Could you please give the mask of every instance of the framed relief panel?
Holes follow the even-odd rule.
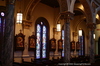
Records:
[[[63,50],[63,40],[61,39],[59,40],[58,41],[58,50]]]
[[[24,35],[21,33],[20,33],[16,35],[15,38],[15,50],[19,50],[23,51],[24,49],[24,41],[25,35]]]
[[[36,39],[35,35],[31,35],[33,36],[29,36],[28,40],[29,38],[29,45],[27,46],[29,46],[28,50],[30,51],[31,49],[31,51],[35,50],[36,46]]]
[[[78,52],[81,48],[80,49],[81,45],[79,41],[77,42],[76,43],[76,49]]]
[[[50,45],[51,50],[55,50],[56,48],[56,39],[54,38],[53,37],[50,41],[50,43],[51,47]]]
[[[71,45],[71,51],[74,51],[75,49],[75,41],[72,41],[70,47]]]

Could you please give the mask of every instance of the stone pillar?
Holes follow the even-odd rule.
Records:
[[[94,49],[95,49],[94,42],[93,33],[94,35],[94,30],[96,26],[94,23],[88,23],[87,26],[89,29],[89,35],[90,47],[90,63],[94,63],[94,59],[95,61],[94,56],[95,56]]]
[[[69,12],[65,12],[61,13],[61,19],[64,19],[64,62],[66,63],[70,63],[70,55],[71,57],[70,50],[70,21],[72,18],[73,14]]]
[[[2,47],[2,66],[13,66],[13,51],[14,37],[14,7],[13,3],[14,5],[14,0],[8,0],[10,1],[7,0],[6,13],[5,22],[5,26],[4,39]]]

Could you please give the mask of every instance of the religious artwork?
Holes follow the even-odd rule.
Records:
[[[63,40],[61,39],[59,40],[58,41],[58,50],[62,50],[63,48]]]
[[[20,33],[16,35],[15,38],[15,50],[24,50],[24,41],[25,35],[24,35],[21,33]]]
[[[21,37],[17,37],[17,47],[23,47],[23,38]]]
[[[56,40],[57,39],[53,38],[50,40],[51,50],[55,50],[56,48]]]
[[[71,44],[71,51],[74,51],[75,49],[75,41],[72,41]]]
[[[79,51],[81,46],[80,47],[80,43],[78,42],[76,42],[76,50]]]
[[[36,39],[35,35],[31,35],[33,36],[29,36],[29,48],[27,49],[31,50],[34,50],[36,45]]]

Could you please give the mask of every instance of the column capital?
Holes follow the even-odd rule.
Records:
[[[96,24],[91,22],[89,23],[87,23],[87,29],[88,27],[90,31],[91,29],[91,31],[95,29],[96,28]]]
[[[72,20],[74,16],[74,14],[68,11],[65,11],[60,13],[61,15],[61,19],[68,19]]]
[[[16,0],[6,0],[7,5],[12,4],[10,5],[14,5]]]

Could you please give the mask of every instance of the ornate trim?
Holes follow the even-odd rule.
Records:
[[[74,16],[74,14],[73,13],[66,11],[61,13],[59,14],[61,14],[60,19],[64,19],[66,23],[69,23],[71,19],[72,20]]]
[[[96,28],[96,24],[91,22],[92,23],[87,23],[87,28],[88,26],[89,30],[94,30]]]
[[[61,19],[71,19],[72,20],[74,16],[74,14],[70,12],[66,11],[59,14],[61,14]]]

